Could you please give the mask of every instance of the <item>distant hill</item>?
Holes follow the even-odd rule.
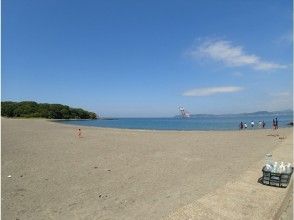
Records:
[[[271,112],[265,111],[261,111],[250,113],[242,113],[239,115],[280,115],[289,114],[293,114],[293,110],[285,110],[281,111],[275,111]]]
[[[275,111],[271,112],[267,111],[259,111],[250,113],[246,113],[228,114],[191,114],[190,116],[191,118],[202,117],[210,117],[227,116],[250,116],[267,115],[284,115],[293,114],[293,110],[284,110],[282,111]],[[174,117],[182,117],[181,115],[177,115]]]
[[[95,113],[84,110],[80,108],[74,108],[64,105],[58,104],[38,103],[31,101],[15,102],[9,101],[1,102],[1,116],[6,117],[12,117],[16,118],[18,117],[33,118],[37,118],[60,119],[98,119]]]

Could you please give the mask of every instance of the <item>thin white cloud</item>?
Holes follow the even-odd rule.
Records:
[[[225,87],[214,87],[198,88],[190,90],[187,91],[183,93],[183,96],[208,96],[220,93],[231,93],[238,92],[244,89],[241,87],[231,86],[227,86]]]
[[[286,97],[290,96],[290,93],[288,92],[279,92],[275,93],[270,93],[271,96],[276,97]]]
[[[193,49],[188,52],[188,54],[195,58],[208,58],[217,61],[223,62],[225,65],[234,67],[239,66],[249,66],[256,70],[271,70],[275,69],[286,68],[286,66],[271,62],[264,61],[259,57],[253,54],[246,54],[241,46],[234,46],[228,41],[219,40],[217,41],[205,41],[201,43],[198,47]]]

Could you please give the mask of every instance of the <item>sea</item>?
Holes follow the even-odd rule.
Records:
[[[118,118],[90,120],[66,120],[58,121],[61,123],[74,125],[79,126],[88,126],[99,127],[114,128],[129,129],[152,130],[165,130],[188,131],[192,131],[196,130],[199,131],[220,130],[218,131],[227,130],[238,130],[240,122],[247,123],[248,127],[248,130],[253,129],[258,129],[258,121],[265,121],[265,128],[272,128],[272,123],[273,119],[277,117],[278,121],[279,127],[290,127],[289,123],[293,121],[293,112],[290,113],[286,113],[280,114],[275,113],[269,114],[256,114],[218,115],[203,115],[195,116],[188,118],[175,117],[165,118]],[[255,124],[253,128],[251,126],[251,121],[254,121]]]

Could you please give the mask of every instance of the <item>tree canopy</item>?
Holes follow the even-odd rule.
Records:
[[[9,101],[1,102],[1,116],[8,117],[14,117],[37,118],[60,119],[98,119],[95,113],[84,110],[80,108],[72,108],[66,105],[57,104],[39,103],[31,101],[15,102]]]

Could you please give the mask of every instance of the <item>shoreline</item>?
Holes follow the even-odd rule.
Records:
[[[269,131],[276,132],[276,133],[280,130],[285,130],[294,129],[292,126],[284,127],[280,127],[279,129],[275,130],[271,128],[260,128],[250,129],[252,128],[247,129],[239,130],[241,129],[229,130],[165,130],[139,129],[125,128],[105,127],[101,127],[85,125],[80,125],[63,123],[59,121],[51,120],[53,119],[37,118],[7,118],[3,117],[0,119],[13,120],[27,120],[46,121],[51,123],[58,124],[62,126],[71,127],[75,128],[82,127],[86,129],[110,130],[119,131],[134,132],[138,131],[139,132],[146,132],[155,133],[159,132],[166,133],[178,133],[176,132],[182,133],[186,133],[184,132],[191,133],[203,133],[207,132],[211,133],[234,132],[256,132]],[[87,120],[94,120],[92,119],[84,119]]]
[[[293,125],[284,125],[275,130],[271,128],[260,128],[256,127],[252,129],[252,128],[248,127],[247,129],[241,129],[243,130],[237,129],[227,129],[219,130],[221,129],[201,130],[196,130],[198,129],[190,130],[186,130],[166,129],[148,129],[130,128],[110,127],[97,126],[85,125],[80,125],[67,123],[63,123],[63,121],[86,121],[107,120],[119,120],[119,118],[109,119],[57,119],[37,118],[13,118],[1,117],[1,119],[14,120],[35,120],[46,121],[56,123],[63,125],[77,127],[91,128],[106,129],[113,129],[122,130],[133,131],[160,132],[239,132],[258,131],[266,130],[267,131],[272,130],[273,132],[277,131],[281,129],[293,129]]]
[[[218,192],[224,200],[228,195],[226,188],[230,182],[238,182],[241,176],[249,172],[249,179],[245,179],[240,182],[241,190],[244,183],[250,182],[252,189],[274,196],[270,204],[279,204],[281,197],[277,193],[286,190],[260,185],[257,181],[261,174],[261,164],[266,153],[273,152],[274,160],[293,161],[292,155],[293,133],[293,128],[282,128],[276,131],[283,139],[272,135],[271,130],[250,130],[253,132],[228,131],[158,131],[86,127],[82,128],[82,138],[77,138],[77,126],[58,123],[46,120],[32,119],[18,120],[2,119],[2,217],[6,219],[41,219],[49,217],[53,219],[88,219],[98,218],[121,219],[158,219],[167,218],[189,204],[208,201],[209,196],[218,196]],[[236,202],[244,205],[249,213],[259,212],[266,213],[272,206],[264,206],[258,203],[259,200],[253,200],[249,203],[244,198],[252,192],[236,197]],[[239,190],[239,186],[230,184],[230,186]],[[200,215],[196,208],[192,213]]]
[[[61,121],[53,121],[51,122],[56,122],[65,125],[77,127],[88,127],[102,129],[116,129],[123,130],[138,131],[142,131],[165,132],[239,132],[258,131],[265,130],[269,130],[276,131],[280,129],[292,129],[293,127],[294,126],[280,127],[279,129],[275,130],[271,128],[253,128],[255,129],[250,128],[241,130],[239,129],[226,129],[222,130],[218,129],[204,130],[196,130],[198,129],[190,130],[185,130],[167,129],[148,129],[130,128],[111,127],[94,126],[88,125],[81,125],[66,123],[62,123],[62,121],[66,121],[68,120],[63,120]]]

